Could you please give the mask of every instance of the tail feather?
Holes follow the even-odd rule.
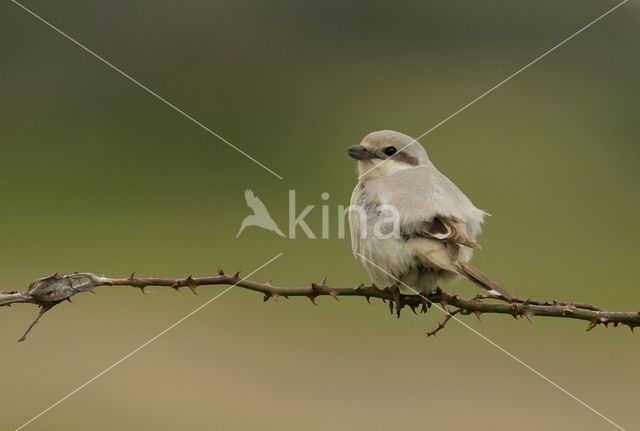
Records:
[[[273,231],[278,235],[282,237],[285,237],[285,235],[274,222],[273,225]]]
[[[509,301],[514,301],[515,297],[481,272],[476,268],[470,264],[465,262],[459,262],[458,266],[461,271],[462,275],[466,276],[470,280],[476,284],[490,292],[498,295]]]

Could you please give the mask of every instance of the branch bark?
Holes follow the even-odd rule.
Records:
[[[269,283],[257,283],[241,278],[239,273],[229,275],[220,270],[217,276],[195,278],[191,276],[184,278],[139,278],[133,274],[126,278],[110,278],[88,273],[77,273],[65,275],[59,273],[36,280],[30,284],[26,292],[12,291],[0,292],[0,307],[20,303],[36,304],[40,308],[38,316],[19,340],[24,341],[29,332],[44,314],[63,301],[68,300],[79,293],[92,292],[98,287],[107,286],[128,286],[138,288],[143,292],[146,286],[164,286],[179,290],[187,286],[195,295],[199,286],[221,285],[234,286],[264,294],[264,301],[281,297],[307,297],[315,306],[317,296],[330,296],[337,300],[341,297],[364,297],[369,303],[371,298],[378,298],[389,304],[389,309],[399,317],[403,309],[407,307],[415,313],[419,312],[424,313],[434,304],[439,305],[446,314],[445,318],[434,330],[427,332],[428,336],[437,335],[455,315],[506,314],[516,318],[523,317],[529,319],[534,316],[542,316],[582,320],[588,322],[587,331],[598,325],[628,326],[631,330],[640,325],[640,311],[608,311],[589,304],[553,301],[516,300],[508,302],[499,298],[482,295],[469,299],[465,299],[439,290],[427,296],[415,295],[402,295],[397,288],[380,289],[374,285],[367,286],[363,284],[356,287],[333,287],[326,284],[326,280],[321,283],[312,283],[307,287],[277,287]],[[446,307],[454,307],[451,311]]]

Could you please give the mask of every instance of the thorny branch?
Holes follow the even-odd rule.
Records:
[[[186,286],[195,294],[199,286],[212,285],[221,285],[234,286],[262,293],[265,301],[272,298],[301,296],[306,297],[315,305],[317,296],[330,296],[337,300],[341,297],[364,297],[369,303],[371,298],[381,299],[389,305],[389,309],[399,317],[402,309],[406,307],[415,312],[425,313],[434,304],[439,305],[445,311],[446,317],[434,330],[427,332],[428,336],[436,335],[456,315],[479,315],[485,313],[512,315],[515,318],[523,317],[529,320],[534,316],[543,316],[583,320],[589,322],[587,331],[600,324],[617,326],[626,325],[632,330],[640,325],[640,311],[607,311],[592,305],[568,302],[523,300],[518,299],[513,302],[508,302],[499,298],[482,295],[469,299],[465,299],[445,292],[439,289],[427,296],[401,294],[397,287],[381,289],[374,285],[362,285],[355,287],[333,287],[326,284],[326,279],[321,283],[312,283],[307,287],[296,287],[286,288],[273,286],[270,282],[261,284],[241,278],[239,274],[229,275],[220,270],[217,276],[195,278],[191,276],[184,278],[139,278],[133,274],[126,278],[110,278],[88,273],[77,273],[65,275],[59,273],[36,280],[30,284],[26,292],[12,291],[0,292],[0,306],[8,306],[18,303],[36,304],[40,308],[39,313],[19,341],[24,341],[32,328],[44,314],[63,301],[70,300],[74,295],[84,292],[93,292],[99,286],[128,286],[139,288],[143,293],[146,286],[166,286],[178,290]],[[446,307],[453,307],[452,312]]]

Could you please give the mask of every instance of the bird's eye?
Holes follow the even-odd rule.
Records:
[[[384,152],[389,157],[393,155],[397,152],[397,149],[395,147],[391,146],[386,148],[385,147]]]

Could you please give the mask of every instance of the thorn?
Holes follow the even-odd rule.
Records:
[[[237,271],[233,277],[235,279],[239,279],[240,273],[242,271],[238,271],[238,273]]]
[[[326,275],[325,278],[323,280],[322,285],[325,286],[326,286],[327,279]]]
[[[183,280],[182,285],[187,287],[191,290],[194,295],[198,295],[197,291],[196,290],[198,286],[195,282],[195,281],[192,275],[189,275],[188,277]]]
[[[328,293],[337,301],[339,301],[338,294],[338,292],[334,290],[333,290]]]
[[[72,302],[71,297],[66,298],[67,301],[71,303],[73,303],[73,300]],[[93,293],[95,293],[94,291]]]
[[[263,302],[267,302],[271,297],[271,295],[266,293],[265,293],[263,298]]]
[[[273,281],[269,280],[263,284],[270,287],[273,287],[272,282]]]
[[[478,321],[481,321],[480,317],[482,313],[478,311],[474,311],[473,313],[476,317]]]
[[[312,291],[316,292],[321,290],[321,287],[317,284],[313,282],[312,281],[311,286]]]
[[[218,270],[218,275],[221,276],[225,276],[225,274],[223,270],[221,269]]]
[[[592,329],[596,327],[598,322],[597,321],[594,321],[590,322],[586,330],[586,332],[588,332],[592,330]]]
[[[355,288],[355,291],[361,291],[365,289],[365,285],[364,284],[360,284],[359,286]]]
[[[144,286],[133,286],[140,289],[142,294],[146,294],[145,290],[146,286],[142,285]]]
[[[135,283],[135,272],[132,272],[128,279],[126,280],[131,283]]]
[[[365,298],[369,305],[371,305],[370,296],[366,295],[368,296],[365,296]]]
[[[437,337],[437,333],[445,327],[445,321],[441,322],[438,322],[438,326],[433,330],[426,333],[427,337],[432,337],[430,336]]]
[[[416,304],[408,304],[408,305],[412,311],[412,312],[414,312],[412,313],[417,315],[416,308]]]
[[[393,314],[394,308],[394,302],[391,300],[390,299],[388,304],[389,306],[390,314]]]
[[[311,301],[313,305],[318,306],[318,305],[315,300],[316,297],[314,296],[309,295],[309,296],[306,297]]]

